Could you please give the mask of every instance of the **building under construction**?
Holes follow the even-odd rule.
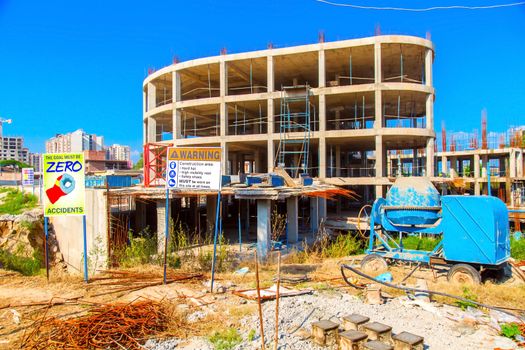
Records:
[[[318,44],[281,48],[269,47],[265,50],[226,55],[225,49],[217,56],[175,63],[150,74],[143,83],[146,186],[163,184],[162,172],[154,167],[159,164],[157,149],[163,145],[186,146],[221,146],[227,156],[223,158],[222,170],[224,174],[257,173],[271,172],[276,165],[286,169],[293,178],[305,173],[326,183],[351,188],[367,203],[384,194],[396,170],[390,164],[391,155],[409,151],[412,155],[411,176],[434,176],[434,134],[433,120],[434,89],[432,83],[433,43],[420,37],[390,35],[324,43],[322,34]],[[328,208],[339,212],[350,207],[348,202]]]

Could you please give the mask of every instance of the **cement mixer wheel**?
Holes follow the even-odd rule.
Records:
[[[387,262],[384,258],[379,255],[375,254],[371,254],[364,257],[361,262],[361,268],[364,272],[373,273],[374,275],[378,275],[387,271],[388,270],[388,266]]]
[[[479,271],[472,266],[467,264],[454,264],[450,269],[447,276],[448,281],[452,283],[463,284],[467,284],[476,285],[481,283],[481,276]]]

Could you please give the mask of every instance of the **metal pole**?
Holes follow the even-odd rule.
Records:
[[[84,259],[84,280],[87,284],[88,282],[88,259],[87,244],[86,225],[86,215],[83,215],[83,239]]]
[[[165,218],[165,230],[164,251],[164,264],[163,269],[164,267],[163,276],[163,283],[166,284],[167,282],[167,253],[168,249],[169,223],[169,188],[166,189]]]
[[[212,263],[212,272],[211,270],[212,275],[211,277],[210,292],[214,293],[213,292],[214,276],[215,272],[216,256],[217,240],[218,236],[219,216],[219,210],[221,198],[221,194],[220,190],[219,190],[217,198],[216,217],[215,223],[214,238],[213,258]]]
[[[45,261],[46,273],[47,280],[49,283],[49,267],[48,248],[48,218],[46,215],[44,218],[44,235],[45,233],[44,242]]]
[[[241,199],[239,199],[238,212],[238,226],[239,244],[239,250],[241,253],[242,249],[242,235],[241,218]]]

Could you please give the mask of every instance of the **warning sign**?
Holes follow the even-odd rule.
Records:
[[[34,183],[34,169],[32,168],[22,168],[22,185],[25,186],[32,186]]]
[[[44,205],[44,216],[84,215],[85,199],[85,190],[84,157],[82,153],[67,153],[63,154],[43,154],[43,183],[45,194],[43,199]]]
[[[221,160],[222,152],[221,148],[217,147],[196,148],[192,147],[172,147],[167,150],[166,188],[193,189],[220,190],[221,186]]]

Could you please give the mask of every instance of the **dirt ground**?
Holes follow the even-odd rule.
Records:
[[[242,321],[257,314],[256,303],[249,302],[231,293],[236,290],[256,288],[253,259],[249,259],[240,265],[250,270],[245,274],[231,273],[220,273],[216,275],[215,287],[224,293],[208,294],[209,273],[182,281],[162,285],[162,268],[158,266],[143,266],[138,269],[127,270],[132,278],[123,280],[121,275],[108,274],[95,277],[89,284],[85,284],[80,276],[52,273],[48,283],[45,276],[26,277],[13,272],[0,269],[0,348],[5,349],[19,348],[22,337],[30,331],[33,324],[42,317],[43,313],[61,318],[71,318],[85,315],[93,305],[120,302],[130,302],[142,298],[165,302],[175,302],[187,317],[201,319],[200,326],[188,329],[185,335],[189,337],[201,336],[205,337],[215,330],[231,327],[242,329]],[[339,268],[339,263],[357,264],[359,256],[342,259],[331,259],[302,264],[288,264],[284,257],[281,271],[283,277],[306,277],[306,281],[289,287],[297,289],[310,289],[320,292],[336,291],[349,296],[361,298],[363,291],[347,286],[342,279]],[[487,282],[481,285],[469,287],[469,293],[479,301],[488,304],[512,308],[525,309],[525,284],[516,277],[507,279],[504,283]],[[438,271],[434,274],[431,270],[425,269],[417,272],[405,281],[406,285],[414,285],[419,277],[427,281],[429,289],[461,296],[465,293],[464,287],[447,283],[444,271]],[[271,263],[260,266],[260,275],[261,287],[271,287],[276,273],[276,264]],[[394,283],[398,283],[411,269],[407,266],[391,266],[390,270],[394,278]],[[384,295],[393,298],[399,297],[404,294],[398,290],[383,288]],[[438,301],[453,304],[453,301],[442,298],[433,298]],[[173,276],[179,271],[169,271]]]

